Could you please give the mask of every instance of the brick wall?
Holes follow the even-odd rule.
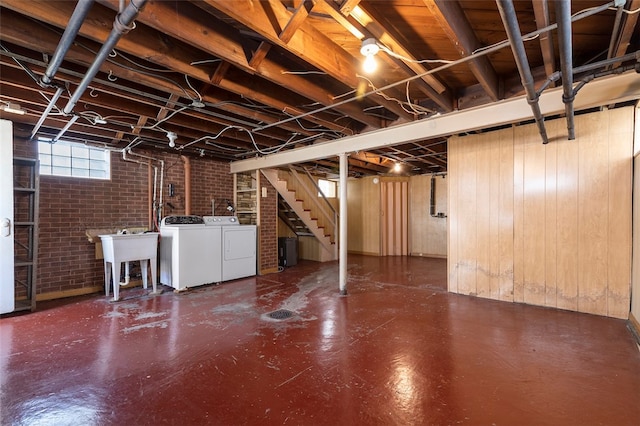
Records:
[[[277,193],[275,189],[266,178],[261,177],[260,182],[261,187],[267,188],[267,197],[260,199],[260,217],[259,236],[260,246],[259,271],[263,273],[276,271],[278,266],[277,227]],[[260,189],[259,196],[261,196]]]
[[[114,152],[111,157],[112,176],[108,181],[62,177],[40,176],[40,235],[38,253],[38,283],[37,294],[54,293],[63,294],[84,289],[91,289],[103,285],[104,278],[103,261],[95,258],[95,245],[89,242],[85,234],[87,229],[108,228],[149,227],[149,169],[147,165],[124,161],[121,154]],[[226,200],[233,200],[233,178],[229,171],[229,164],[204,158],[191,158],[192,214],[211,215],[211,199],[216,199],[216,214],[226,214]],[[184,162],[178,154],[136,151],[141,154],[165,160],[163,191],[164,216],[174,214],[184,214],[185,208]],[[277,237],[275,233],[275,223],[277,215],[275,190],[269,186],[270,196],[265,200],[264,214],[271,216],[264,218],[269,233],[260,236],[260,251],[265,254],[265,267],[277,267]],[[16,138],[14,142],[14,156],[33,158],[37,156],[37,144]],[[168,183],[174,184],[174,196],[169,198]],[[158,169],[158,183],[160,178],[160,169]]]

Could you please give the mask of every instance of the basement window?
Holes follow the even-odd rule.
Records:
[[[320,190],[317,197],[322,197],[324,193],[325,198],[336,198],[336,183],[337,182],[323,179],[318,179],[318,186]]]
[[[88,146],[83,144],[59,140],[55,145],[46,140],[38,140],[38,149],[41,175],[64,176],[108,180],[110,177],[110,151],[104,148]]]

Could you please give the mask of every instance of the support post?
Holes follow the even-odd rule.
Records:
[[[348,165],[348,155],[345,153],[339,153],[340,165],[340,170],[339,191],[340,195],[339,242],[339,277],[340,295],[347,295],[347,187]]]

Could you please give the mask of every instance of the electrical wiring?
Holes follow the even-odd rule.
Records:
[[[398,99],[385,94],[381,90],[379,91],[370,79],[364,76],[357,74],[356,77],[367,81],[368,85],[375,91],[377,91],[377,94],[383,98],[388,101],[395,102],[400,105],[401,108],[406,112],[415,116],[421,114],[412,110],[411,107],[407,107],[407,102]]]
[[[306,112],[297,116],[298,119],[322,112],[354,101],[371,95],[380,93],[391,88],[396,87],[407,82],[440,72],[453,66],[468,62],[480,56],[485,55],[509,46],[509,40],[504,41],[484,48],[478,51],[454,61],[426,71],[389,84],[354,97],[348,98],[336,103],[319,108],[313,111]],[[596,8],[592,10],[588,10],[577,12],[572,18],[572,22],[579,19],[582,19],[608,9],[614,3],[611,1],[602,6]],[[557,28],[557,24],[553,24],[524,35],[523,39],[528,39]],[[261,131],[273,127],[281,125],[294,120],[294,118],[287,118],[287,119],[265,125],[252,129],[253,132]]]
[[[312,74],[321,75],[327,75],[327,73],[322,71],[281,71],[281,74],[301,75],[308,75]]]
[[[157,121],[157,122],[150,126],[134,126],[134,128],[150,130],[156,128],[157,126],[170,119],[177,114],[189,108],[189,106],[184,106],[174,111],[170,114],[169,114],[161,120]]]
[[[146,70],[151,72],[162,73],[176,73],[176,71],[169,69],[163,69],[150,67],[137,62],[117,50],[112,49],[113,55],[108,55],[113,58],[119,56],[134,65],[138,67]]]
[[[634,10],[627,10],[623,9],[622,12],[630,15],[635,14],[639,12],[640,12],[640,8],[638,8]],[[613,7],[611,7],[610,10],[617,10],[617,8]]]
[[[421,64],[442,63],[448,64],[454,62],[450,60],[436,59],[425,59],[419,60],[407,57],[399,54],[393,51],[387,47],[379,43],[376,43],[380,49],[389,55],[395,58],[400,59],[403,61],[413,63]]]
[[[222,60],[220,59],[207,59],[205,60],[193,61],[189,64],[192,65],[199,65],[207,63],[213,63],[222,62]]]
[[[192,91],[195,92],[198,97],[198,101],[202,102],[202,95],[194,88],[190,82],[187,74],[184,74],[184,77],[187,84]],[[194,99],[191,98],[192,102]]]

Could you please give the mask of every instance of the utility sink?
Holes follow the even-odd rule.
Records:
[[[113,281],[113,287],[114,301],[119,300],[119,293],[121,265],[122,262],[140,261],[142,274],[143,287],[147,289],[147,268],[149,265],[151,272],[153,294],[157,294],[157,258],[158,232],[146,232],[148,233],[130,234],[116,234],[98,235],[101,239],[103,252],[105,273],[105,288],[106,296],[109,296],[111,281]]]

